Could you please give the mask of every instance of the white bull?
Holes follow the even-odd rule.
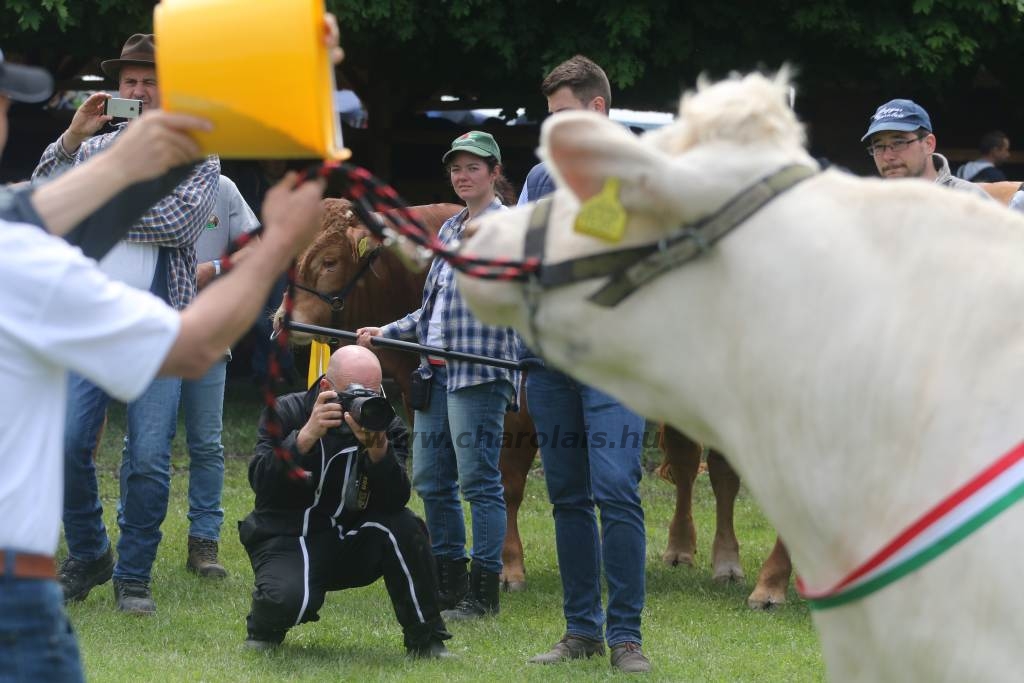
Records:
[[[983,512],[997,512],[995,483],[962,489],[1024,437],[1024,219],[1002,207],[922,181],[862,179],[827,170],[802,181],[770,202],[699,257],[644,284],[617,306],[598,306],[587,298],[609,281],[604,277],[545,290],[528,305],[528,286],[460,277],[458,287],[477,315],[487,323],[512,325],[553,364],[611,393],[647,417],[666,422],[728,455],[788,545],[808,591],[831,588],[957,490]],[[786,78],[754,75],[707,85],[684,97],[676,124],[640,139],[599,116],[573,112],[552,117],[543,127],[541,152],[558,181],[546,241],[546,264],[671,238],[681,226],[707,217],[758,180],[789,164],[818,169],[803,148],[803,129],[785,103]],[[831,678],[846,681],[995,681],[1018,677],[1024,624],[1024,505],[1012,505],[974,533],[928,562],[940,539],[971,531],[960,517],[940,514],[887,561],[905,576],[864,597],[813,612]],[[531,207],[487,215],[464,250],[475,255],[513,257],[522,253]],[[608,229],[616,200],[629,217],[621,240],[608,242],[573,231],[578,213],[603,188],[606,205],[591,222]],[[1016,466],[994,480],[1011,489],[1023,478]],[[892,577],[869,567],[861,582]]]

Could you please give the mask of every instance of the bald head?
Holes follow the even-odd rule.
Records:
[[[380,364],[375,354],[367,348],[355,344],[341,347],[332,354],[326,373],[327,377],[337,390],[343,390],[351,384],[359,384],[369,389],[378,390],[381,384],[382,376]]]

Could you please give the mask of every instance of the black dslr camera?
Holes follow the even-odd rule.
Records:
[[[350,413],[355,421],[367,430],[377,432],[386,430],[395,416],[393,409],[387,400],[378,393],[359,384],[349,384],[344,391],[339,391],[336,402],[340,404],[346,412]]]

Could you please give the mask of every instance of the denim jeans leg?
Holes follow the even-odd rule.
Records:
[[[84,561],[96,560],[108,549],[109,541],[103,519],[103,511],[99,495],[97,475],[93,457],[109,398],[102,389],[79,375],[69,372],[64,441],[64,490],[63,523],[69,555]]]
[[[458,489],[458,472],[454,448],[450,436],[447,397],[447,374],[444,367],[434,368],[429,406],[427,410],[415,412],[412,452],[413,485],[424,504],[424,509],[433,555],[452,560],[463,559],[466,555],[466,530]]]
[[[536,427],[549,499],[553,507],[557,559],[563,593],[563,609],[568,633],[596,640],[602,640],[605,620],[601,600],[601,584],[600,543],[593,499],[580,385],[564,374],[550,369],[530,369],[527,381],[527,392],[531,415]]]
[[[186,380],[182,382],[181,397],[190,460],[188,497],[189,503],[188,517],[190,521],[189,536],[218,542],[224,514],[221,506],[224,477],[224,453],[222,438],[225,378],[227,361],[225,357],[214,364],[203,377],[197,380]]]
[[[507,523],[506,510],[501,474],[498,466],[504,417],[513,392],[512,385],[505,379],[459,389],[448,394],[449,423],[458,466],[458,475],[463,498],[469,503],[472,528],[472,557],[474,564],[489,572],[500,573],[502,569],[501,551],[503,546]]]
[[[65,683],[78,683],[84,680],[78,645],[70,623],[64,611],[62,591],[57,581],[14,578],[8,575],[0,577],[0,681],[51,681]],[[13,565],[14,554],[10,553],[7,559]]]
[[[162,537],[160,527],[166,515],[170,485],[170,467],[171,445],[176,427],[181,380],[176,378],[157,378],[139,398],[127,405],[128,433],[125,439],[121,476],[121,492],[118,518],[121,534],[118,544],[118,556],[113,578],[148,581],[159,543]]]
[[[604,573],[608,591],[606,638],[610,647],[625,642],[641,643],[641,614],[645,600],[645,573],[646,541],[643,511],[639,491],[642,474],[641,459],[645,420],[605,393],[583,385],[581,392],[585,420],[589,426],[589,449],[590,483],[594,501],[599,509]]]

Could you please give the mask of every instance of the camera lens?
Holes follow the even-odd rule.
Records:
[[[350,411],[357,422],[366,429],[372,431],[385,431],[394,417],[394,412],[386,399],[382,397],[361,397],[353,400]]]

